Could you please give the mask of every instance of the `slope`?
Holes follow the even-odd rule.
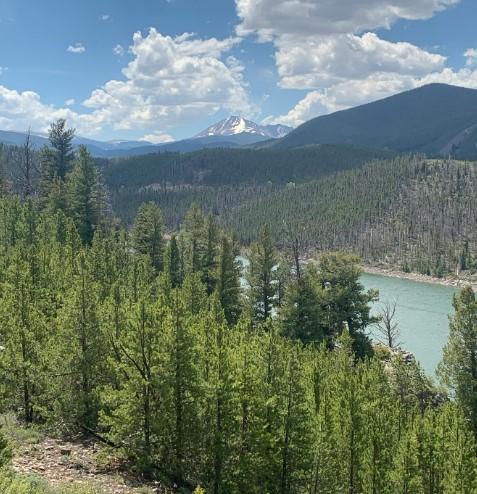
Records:
[[[380,148],[387,148],[401,152],[424,152],[431,155],[450,154],[458,158],[467,159],[477,158],[476,144],[477,140],[475,129],[477,122],[477,90],[441,84],[432,84],[401,93],[375,102],[316,118],[305,123],[276,143],[270,143],[270,147],[280,149],[320,143],[345,143]]]

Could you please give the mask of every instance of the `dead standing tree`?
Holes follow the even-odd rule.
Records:
[[[377,338],[383,343],[392,348],[398,347],[401,343],[399,340],[400,336],[400,331],[398,323],[396,320],[396,312],[397,304],[396,300],[390,301],[388,300],[381,303],[381,307],[378,316],[379,320],[376,324],[377,334]]]

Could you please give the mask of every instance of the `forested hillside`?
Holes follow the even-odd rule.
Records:
[[[280,184],[285,184],[290,181],[301,182],[317,178],[340,170],[358,167],[370,160],[392,156],[391,152],[371,150],[353,146],[327,145],[325,146],[312,146],[294,150],[279,151],[236,149],[217,149],[203,150],[191,153],[166,153],[145,155],[111,161],[109,166],[104,168],[104,176],[107,184],[112,188],[133,186],[164,185],[200,185],[213,186],[228,185],[239,186],[243,184],[259,184],[269,182]]]
[[[430,160],[422,156],[402,157],[389,160],[376,160],[362,167],[359,155],[352,159],[339,147],[319,147],[276,153],[277,161],[263,162],[257,158],[275,156],[267,153],[255,155],[252,151],[238,152],[234,166],[214,167],[224,156],[223,152],[203,153],[193,156],[186,155],[175,165],[170,161],[162,183],[152,183],[161,174],[146,164],[155,157],[139,159],[136,167],[131,166],[128,171],[135,186],[117,186],[127,182],[128,175],[123,173],[124,162],[107,170],[113,208],[126,224],[131,224],[138,206],[144,201],[154,201],[162,208],[169,228],[176,228],[191,203],[196,202],[205,210],[217,216],[222,225],[235,231],[242,243],[249,244],[264,225],[269,225],[276,243],[284,247],[295,237],[299,237],[303,255],[331,249],[345,249],[357,253],[366,261],[438,276],[475,268],[477,245],[477,210],[475,203],[477,188],[477,169],[475,163],[444,160]],[[315,162],[317,150],[336,151],[335,160]],[[353,154],[354,148],[344,148]],[[250,157],[249,166],[244,163]],[[334,174],[334,169],[343,171]]]
[[[279,259],[265,231],[251,250],[250,290],[242,293],[232,240],[196,209],[189,211],[179,235],[166,244],[159,210],[149,203],[141,208],[131,233],[98,227],[92,241],[82,237],[67,209],[37,211],[38,204],[7,198],[1,201],[0,231],[0,274],[1,412],[14,412],[27,423],[42,424],[58,432],[91,431],[107,439],[134,470],[190,491],[200,484],[208,494],[281,493],[406,492],[407,486],[419,486],[408,492],[459,493],[476,492],[475,442],[466,409],[450,402],[444,403],[417,365],[395,358],[386,363],[373,354],[365,329],[371,322],[368,303],[377,295],[362,290],[356,259],[342,254],[330,254],[301,273],[272,269]],[[7,476],[0,485],[13,487],[16,482]]]
[[[224,214],[223,223],[236,231],[240,240],[247,243],[254,239],[264,224],[269,226],[277,242],[285,245],[293,238],[298,238],[304,249],[310,252],[343,249],[358,253],[364,260],[385,262],[403,269],[436,275],[477,266],[477,167],[475,163],[429,160],[422,157],[410,157],[369,164],[360,169],[341,173],[302,185],[292,186],[266,196],[258,198]]]
[[[111,455],[137,476],[154,480],[176,492],[226,494],[379,493],[464,494],[477,492],[477,404],[474,369],[476,304],[474,291],[467,287],[456,297],[450,337],[439,372],[450,392],[436,389],[414,360],[404,359],[400,350],[372,346],[368,329],[379,320],[370,313],[379,293],[362,288],[358,257],[341,252],[322,253],[318,262],[304,266],[299,261],[299,249],[314,238],[295,236],[290,255],[276,251],[274,239],[282,222],[276,211],[287,211],[285,221],[295,222],[295,234],[317,208],[335,213],[334,235],[323,239],[347,238],[360,220],[374,218],[378,209],[391,211],[396,197],[407,203],[416,195],[424,197],[418,205],[430,224],[434,219],[424,207],[431,194],[441,196],[438,177],[452,178],[441,191],[447,205],[435,221],[441,222],[474,199],[475,169],[471,165],[411,158],[379,162],[303,185],[290,184],[252,207],[257,217],[244,223],[250,210],[238,209],[237,225],[244,240],[254,238],[249,253],[250,267],[243,269],[237,259],[239,248],[234,231],[221,229],[215,217],[192,205],[168,238],[162,211],[152,202],[140,205],[130,229],[124,229],[113,219],[101,175],[85,146],[73,153],[72,132],[61,119],[50,127],[50,146],[40,151],[36,176],[22,173],[22,181],[0,184],[0,414],[14,414],[27,428],[34,425],[51,434],[96,437],[108,445],[101,455]],[[0,429],[0,487],[10,494],[49,492],[32,479],[19,477],[7,469],[12,452],[9,436]],[[254,233],[269,210],[272,234],[267,226]],[[365,197],[365,185],[377,192]],[[468,251],[474,248],[474,236],[468,242]],[[428,196],[421,194],[430,183]]]

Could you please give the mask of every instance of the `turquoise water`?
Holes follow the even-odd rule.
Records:
[[[449,315],[453,313],[452,303],[453,295],[457,292],[455,288],[437,284],[419,282],[411,280],[385,276],[368,274],[362,274],[361,281],[366,289],[374,288],[379,290],[380,301],[396,302],[396,319],[400,332],[399,340],[402,348],[413,353],[428,374],[433,375],[442,356],[442,350],[447,341],[449,321]],[[249,263],[247,258],[241,256],[237,258],[245,268]],[[380,309],[378,301],[373,308],[373,313],[377,313]],[[243,288],[248,286],[243,277],[241,281]],[[373,328],[371,328],[371,336],[373,336]]]
[[[442,349],[447,340],[448,335],[449,315],[453,313],[452,299],[457,290],[453,287],[377,275],[363,274],[361,281],[367,289],[372,288],[378,289],[380,293],[380,300],[396,301],[396,320],[399,324],[401,347],[413,353],[420,362],[422,366],[429,374],[433,375],[442,355]],[[379,303],[374,305],[373,312],[379,308]]]

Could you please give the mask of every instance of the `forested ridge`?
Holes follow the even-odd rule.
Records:
[[[344,249],[359,254],[364,261],[437,276],[475,270],[477,243],[477,222],[475,202],[477,183],[477,175],[475,163],[450,160],[434,160],[418,155],[382,160],[374,160],[364,166],[359,162],[350,162],[350,169],[334,172],[329,168],[318,168],[317,179],[307,180],[300,173],[291,165],[283,180],[252,183],[244,174],[239,184],[211,185],[205,178],[203,183],[152,183],[146,186],[111,187],[111,197],[113,208],[126,224],[131,224],[138,206],[144,201],[153,201],[163,209],[167,225],[173,229],[177,227],[190,204],[196,201],[206,211],[215,215],[224,227],[232,229],[245,246],[253,241],[262,227],[268,224],[278,245],[285,248],[292,238],[299,239],[304,254],[310,256],[318,252],[333,249]]]
[[[460,162],[444,160],[431,160],[417,156],[372,163],[360,169],[349,171],[297,186],[290,186],[266,196],[259,197],[223,214],[223,222],[237,233],[240,240],[247,243],[254,239],[264,224],[269,226],[277,242],[285,246],[292,236],[299,238],[304,249],[310,252],[343,249],[358,253],[365,261],[384,262],[402,269],[440,276],[446,273],[476,268],[477,236],[477,165],[473,162]]]
[[[373,493],[464,494],[477,492],[477,403],[475,370],[477,303],[472,288],[465,288],[455,299],[449,339],[438,374],[447,388],[437,389],[415,361],[403,359],[399,351],[374,347],[369,337],[369,328],[378,321],[369,311],[379,294],[360,285],[359,258],[342,252],[323,253],[317,263],[303,265],[300,260],[301,237],[297,236],[279,253],[274,244],[274,222],[254,234],[249,253],[250,266],[243,271],[238,260],[239,245],[235,233],[193,203],[169,236],[161,209],[153,201],[140,205],[130,229],[123,228],[112,216],[101,174],[84,146],[74,153],[70,144],[74,133],[58,120],[50,129],[51,146],[40,151],[36,178],[29,181],[23,165],[20,183],[2,183],[0,208],[0,414],[13,413],[28,427],[41,427],[56,434],[92,434],[108,444],[110,454],[118,455],[133,472],[186,492],[225,494]],[[350,177],[371,174],[377,186],[404,170],[414,179],[434,176],[434,167],[453,170],[454,163],[428,162],[420,158],[403,158],[344,173],[345,182],[329,177],[322,180],[343,185],[342,192],[359,189]],[[11,446],[0,428],[0,476],[0,487],[9,494],[47,493],[30,480],[13,475],[8,469]],[[469,181],[459,165],[456,170],[460,192]],[[388,170],[386,176],[373,173],[374,168]],[[300,188],[289,185],[286,194]]]

